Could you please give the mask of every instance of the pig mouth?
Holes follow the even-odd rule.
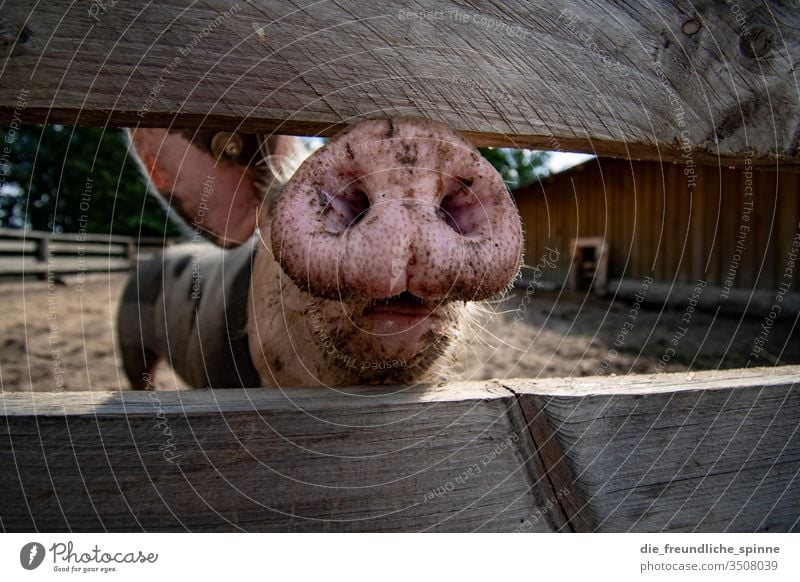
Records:
[[[436,317],[437,303],[424,300],[406,291],[398,295],[385,299],[374,300],[369,303],[364,310],[363,316],[372,319],[381,319],[404,320],[410,322],[430,317]]]
[[[321,308],[328,315],[310,318],[314,340],[320,346],[321,354],[336,372],[335,384],[372,384],[417,382],[430,371],[446,352],[450,341],[454,337],[459,316],[458,302],[424,299],[405,291],[392,297],[380,299],[364,299],[355,304],[321,300],[321,307],[311,310],[318,315]]]

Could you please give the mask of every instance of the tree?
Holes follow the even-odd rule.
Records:
[[[142,236],[174,236],[179,232],[158,201],[147,193],[146,185],[134,163],[128,156],[124,135],[120,130],[88,127],[52,126],[0,127],[0,144],[10,145],[7,156],[0,157],[0,226],[62,232],[76,232],[83,229],[87,232]]]
[[[527,185],[546,172],[546,164],[550,156],[548,152],[508,148],[479,148],[481,153],[500,173],[508,186],[512,190]]]

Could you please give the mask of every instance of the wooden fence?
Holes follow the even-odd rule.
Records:
[[[7,430],[0,433],[0,518],[6,531],[69,530],[437,531],[800,531],[800,426],[800,392],[796,387],[800,366],[780,368],[566,380],[521,380],[411,388],[361,387],[338,391],[316,388],[165,392],[64,393],[10,393],[0,399]]]
[[[145,259],[173,241],[156,237],[132,237],[108,235],[28,231],[0,228],[0,277],[35,275],[41,277],[73,274],[127,271],[139,261]]]
[[[531,380],[423,387],[119,393],[7,394],[0,399],[6,430],[0,433],[0,528],[7,530],[191,530],[797,531],[800,512],[799,368],[778,367],[716,372],[571,380]],[[626,4],[521,0],[468,8],[458,2],[423,0],[412,13],[388,1],[317,3],[302,8],[272,0],[248,2],[169,0],[143,7],[134,3],[82,4],[59,0],[35,4],[12,0],[3,6],[0,52],[0,121],[7,124],[39,122],[109,126],[198,127],[329,136],[344,124],[368,116],[411,115],[434,118],[468,134],[477,144],[582,151],[625,158],[736,165],[800,168],[797,62],[800,57],[800,14],[788,3],[706,3],[661,2],[640,11]]]

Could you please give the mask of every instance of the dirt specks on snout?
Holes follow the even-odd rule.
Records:
[[[400,144],[400,151],[397,152],[396,157],[397,162],[402,166],[416,166],[418,162],[418,149],[416,144],[404,142]]]
[[[306,160],[285,189],[273,218],[272,243],[282,268],[299,287],[333,300],[343,292],[351,296],[383,298],[405,290],[436,299],[458,289],[455,299],[488,297],[505,288],[520,266],[521,228],[519,217],[499,175],[461,135],[440,124],[417,119],[398,118],[391,120],[368,120],[355,125]],[[342,216],[364,216],[364,221],[337,220],[326,214],[309,215],[304,197],[309,194],[309,182],[325,183],[328,195],[336,198],[338,206],[351,211]],[[318,204],[324,203],[317,193],[312,193]],[[448,199],[446,209],[440,210],[443,198]],[[451,220],[438,219],[444,211]],[[494,201],[494,193],[500,192],[504,195]],[[357,203],[363,197],[366,204]]]

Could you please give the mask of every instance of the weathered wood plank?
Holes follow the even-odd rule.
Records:
[[[574,478],[547,418],[533,398],[517,398],[524,423],[529,432],[532,445],[531,461],[539,481],[539,486],[546,501],[542,507],[552,506],[551,523],[555,531],[580,532],[592,531],[592,526],[583,510],[584,503],[576,494],[574,486]]]
[[[408,388],[393,394],[385,388],[355,388],[342,392],[322,389],[112,393],[0,394],[6,429],[0,432],[0,523],[5,530],[143,530],[395,531],[506,531],[516,528],[538,508],[526,459],[519,447],[520,438],[506,412],[515,399],[503,388],[479,385],[440,389]],[[540,519],[532,531],[546,531],[550,527]]]
[[[54,241],[49,244],[50,252],[60,254],[74,254],[115,256],[116,255],[125,255],[127,252],[127,245],[115,244],[93,243],[71,242],[64,242]]]
[[[72,274],[76,273],[126,271],[131,268],[131,263],[127,259],[113,258],[79,258],[67,256],[54,256],[53,263],[38,261],[33,257],[0,258],[0,275],[9,276],[19,276],[27,274],[41,274],[45,273],[62,274]]]
[[[667,159],[737,163],[751,157],[755,164],[769,164],[776,156],[796,167],[800,158],[800,103],[794,66],[800,56],[800,16],[790,3],[736,2],[736,9],[724,2],[600,3],[589,0],[486,3],[420,1],[413,12],[385,0],[366,3],[346,0],[305,5],[267,0],[232,4],[223,0],[170,0],[143,7],[134,3],[84,4],[58,0],[32,5],[22,0],[4,3],[0,52],[0,121],[88,124],[92,125],[206,127],[329,136],[342,124],[364,116],[411,115],[435,118],[469,134],[480,144],[572,150],[630,158]]]
[[[441,387],[256,390],[90,393],[0,393],[5,430],[0,432],[0,528],[7,530],[190,530],[527,531],[797,531],[800,527],[800,413],[799,366],[684,374],[452,384]]]
[[[524,400],[531,399],[546,415],[575,478],[574,487],[585,503],[580,512],[596,531],[800,531],[800,366],[679,374],[562,380],[504,382]]]
[[[34,241],[10,240],[0,240],[0,253],[9,254],[18,254],[31,253],[36,251],[36,244]]]
[[[34,241],[44,239],[52,241],[57,241],[79,243],[95,243],[110,244],[114,243],[127,244],[133,241],[140,246],[154,245],[163,246],[175,240],[162,237],[135,237],[119,235],[88,233],[58,233],[47,231],[30,230],[6,228],[0,228],[0,240],[4,239]]]

